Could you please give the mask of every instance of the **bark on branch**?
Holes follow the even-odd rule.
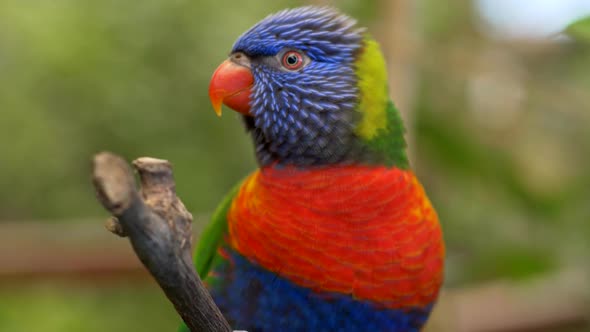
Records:
[[[165,160],[150,158],[139,158],[133,162],[133,166],[139,174],[141,189],[137,190],[134,175],[128,164],[122,158],[104,151],[93,158],[93,182],[99,201],[114,216],[107,223],[106,228],[117,235],[128,237],[136,254],[155,279],[184,321],[193,332],[200,331],[230,332],[231,328],[220,312],[195,271],[192,259],[192,239],[191,226],[192,216],[177,197],[170,163]]]

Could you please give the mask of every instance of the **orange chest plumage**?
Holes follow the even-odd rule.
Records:
[[[351,294],[354,298],[374,302],[388,308],[399,308],[428,305],[435,300],[443,278],[444,245],[437,216],[421,186],[411,171],[375,166],[343,166],[310,170],[268,167],[253,173],[243,184],[228,213],[229,242],[234,249],[249,259],[298,285],[310,288],[319,292]]]

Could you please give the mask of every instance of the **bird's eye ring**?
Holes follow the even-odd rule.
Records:
[[[303,66],[304,62],[304,58],[303,58],[302,54],[296,51],[288,51],[283,55],[282,59],[282,63],[283,67],[289,70],[297,70],[301,68]]]

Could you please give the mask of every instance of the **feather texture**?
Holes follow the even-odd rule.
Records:
[[[219,251],[220,260],[207,277],[213,296],[228,318],[236,324],[234,328],[253,328],[264,326],[290,331],[287,327],[301,326],[305,331],[318,331],[338,323],[339,328],[354,331],[373,326],[372,331],[416,331],[426,319],[442,282],[444,247],[437,216],[412,172],[393,168],[351,165],[317,170],[267,167],[251,175],[243,184],[228,211],[228,232],[225,244]]]

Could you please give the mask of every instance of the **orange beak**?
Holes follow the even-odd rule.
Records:
[[[211,79],[209,89],[209,96],[216,114],[221,117],[221,109],[223,104],[236,111],[245,115],[249,115],[250,107],[250,95],[254,79],[250,69],[234,62],[230,60],[226,60],[215,71]]]

